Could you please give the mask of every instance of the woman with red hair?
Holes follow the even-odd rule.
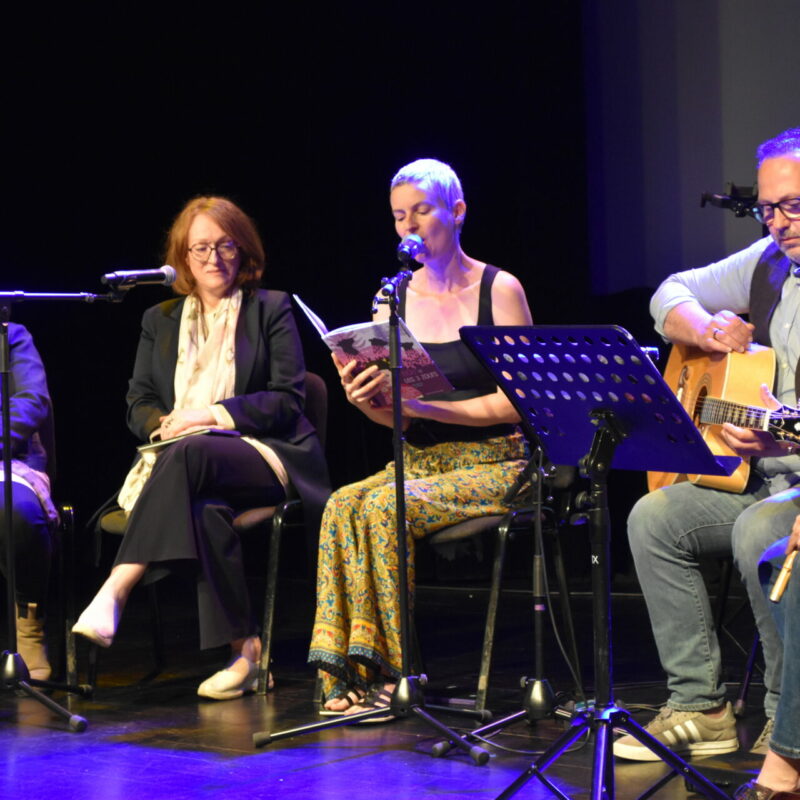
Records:
[[[236,514],[251,507],[278,504],[291,490],[301,497],[312,519],[324,503],[329,486],[322,449],[314,428],[303,414],[305,371],[302,350],[287,294],[258,288],[264,265],[263,247],[253,222],[232,201],[219,197],[200,197],[189,202],[174,221],[168,237],[167,260],[179,273],[173,289],[182,296],[147,309],[127,398],[129,428],[141,441],[168,440],[203,429],[240,435],[192,435],[143,456],[134,464],[116,501],[128,516],[126,532],[110,575],[72,629],[101,646],[110,647],[130,590],[141,580],[154,581],[183,564],[196,575],[201,649],[231,644],[232,661],[200,685],[198,695],[215,699],[231,699],[254,689],[261,648],[244,578],[240,541],[232,523]]]

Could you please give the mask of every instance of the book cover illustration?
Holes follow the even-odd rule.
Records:
[[[322,320],[296,295],[292,296],[311,322],[331,351],[335,353],[342,365],[354,360],[358,362],[360,371],[374,364],[388,373],[389,365],[389,321],[359,323],[341,327],[329,332]],[[402,354],[401,394],[404,399],[413,399],[452,390],[451,384],[401,319],[400,324],[400,334]],[[382,407],[391,404],[391,393],[388,389],[373,397],[373,406]]]

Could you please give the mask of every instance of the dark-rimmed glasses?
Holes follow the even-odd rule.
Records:
[[[212,252],[215,251],[222,260],[229,261],[235,259],[238,253],[239,248],[235,241],[231,240],[215,244],[203,243],[198,243],[188,248],[189,252],[201,263],[206,263],[211,257]]]
[[[775,203],[757,203],[753,206],[752,211],[753,217],[762,224],[767,224],[772,221],[776,209],[780,209],[785,218],[789,220],[793,220],[800,219],[800,197],[786,199]]]

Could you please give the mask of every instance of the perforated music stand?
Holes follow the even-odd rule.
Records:
[[[461,328],[461,337],[488,370],[517,409],[525,427],[535,433],[553,464],[580,465],[591,482],[589,518],[591,533],[595,691],[595,703],[573,717],[571,726],[497,798],[510,798],[535,776],[557,797],[569,800],[544,774],[544,770],[587,731],[596,733],[591,796],[594,800],[614,800],[612,733],[614,729],[627,731],[673,769],[646,792],[647,797],[678,774],[706,797],[729,800],[728,796],[650,734],[614,704],[612,686],[610,576],[610,536],[606,484],[610,468],[728,476],[741,463],[738,457],[715,456],[708,448],[696,427],[651,361],[628,332],[618,326],[535,326],[529,327],[475,326]]]

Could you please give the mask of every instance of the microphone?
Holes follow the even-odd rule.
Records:
[[[101,283],[117,288],[129,288],[137,285],[160,284],[169,286],[175,282],[177,275],[176,270],[171,266],[165,265],[157,269],[141,270],[122,270],[105,274],[101,278]]]
[[[415,234],[407,234],[400,243],[397,248],[397,258],[406,266],[415,256],[424,251],[425,247],[422,238]]]

